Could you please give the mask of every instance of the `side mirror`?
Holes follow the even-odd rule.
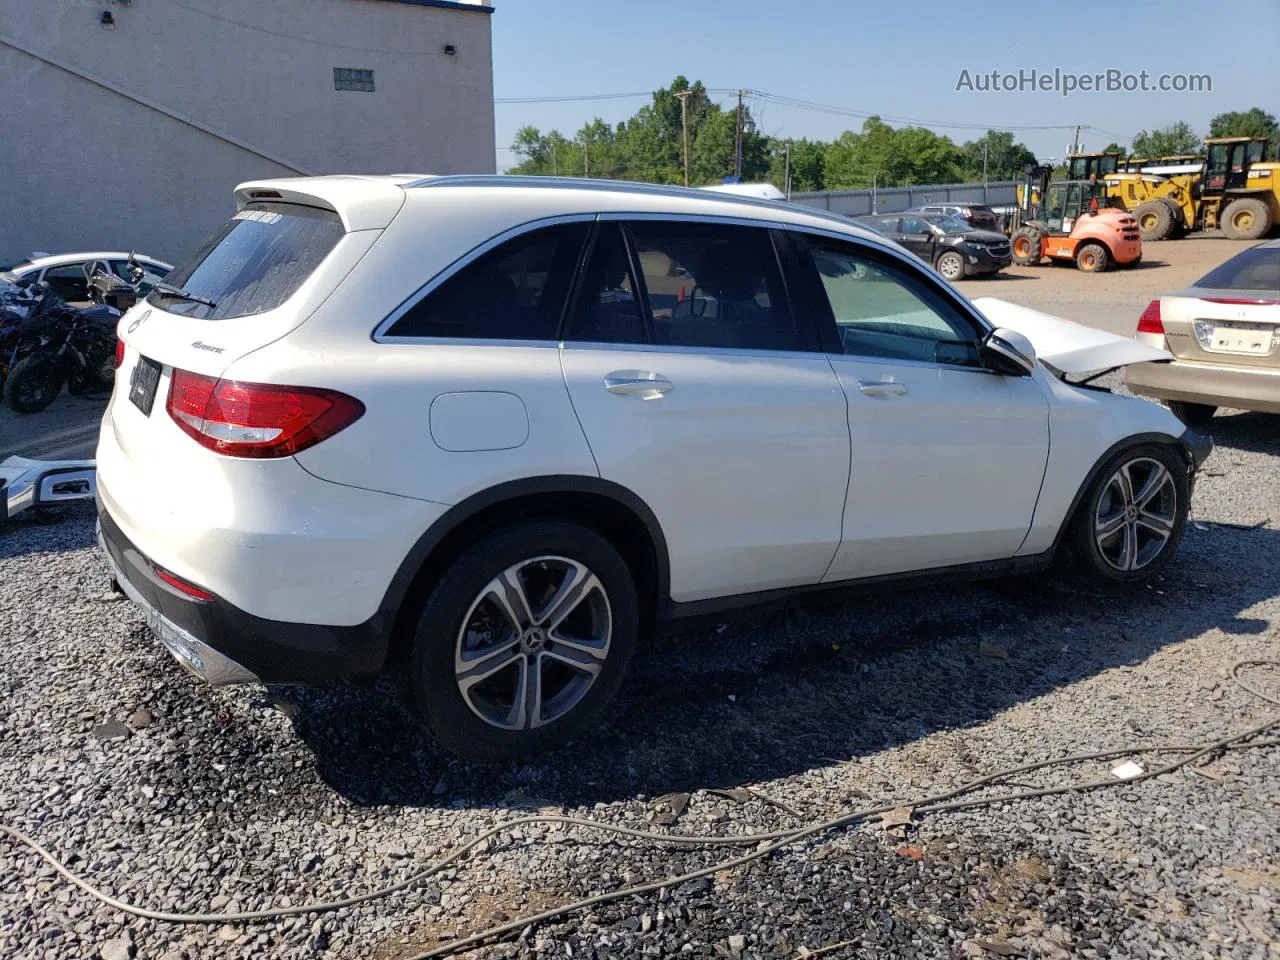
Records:
[[[981,358],[986,365],[997,372],[1011,376],[1028,376],[1035,370],[1037,363],[1035,350],[1030,340],[1022,334],[1006,328],[997,328],[986,336],[981,345]]]

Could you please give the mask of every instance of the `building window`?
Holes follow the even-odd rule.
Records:
[[[334,68],[334,86],[336,90],[345,91],[374,92],[375,90],[373,69]]]

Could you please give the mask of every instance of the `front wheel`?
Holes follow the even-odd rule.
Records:
[[[1167,404],[1171,412],[1182,422],[1189,427],[1202,428],[1209,425],[1217,410],[1217,406],[1202,404],[1175,401],[1171,401]]]
[[[1013,262],[1018,265],[1023,266],[1036,265],[1042,258],[1042,234],[1033,227],[1023,227],[1015,231],[1011,238],[1011,251]]]
[[[16,413],[25,414],[38,412],[49,406],[61,392],[64,376],[56,360],[51,357],[31,353],[15,363],[4,382],[3,399]]]
[[[954,251],[945,251],[938,256],[936,263],[936,268],[941,275],[949,281],[956,281],[964,278],[966,270],[965,262],[962,255]]]
[[[1186,465],[1174,448],[1160,445],[1141,445],[1119,453],[1107,463],[1090,486],[1070,524],[1071,546],[1081,573],[1093,581],[1105,584],[1137,584],[1151,580],[1171,561],[1183,533],[1189,510],[1190,485]]]
[[[398,671],[402,695],[436,740],[447,749],[470,760],[497,761],[534,754],[560,744],[592,718],[612,698],[621,683],[638,639],[639,605],[631,569],[613,545],[593,530],[568,522],[545,521],[512,526],[488,536],[464,552],[444,573],[423,606],[414,639]]]

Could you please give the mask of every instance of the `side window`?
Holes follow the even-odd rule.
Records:
[[[819,242],[812,247],[811,256],[830,305],[838,331],[838,343],[847,355],[969,366],[978,366],[977,330],[922,281],[905,270],[860,255],[851,249]]]
[[[803,350],[789,306],[769,229],[705,223],[640,221],[630,226],[657,343],[678,346],[762,350]]]
[[[386,331],[387,336],[473,339],[556,340],[571,277],[587,230],[586,224],[570,223],[537,229],[516,237],[475,259],[413,306]]]
[[[617,223],[602,223],[581,282],[575,310],[569,326],[569,339],[581,342],[632,344],[649,342],[622,228]]]
[[[66,301],[84,301],[89,299],[85,263],[72,264],[49,268],[44,274],[44,278],[50,285],[54,293]]]
[[[900,232],[900,219],[896,216],[879,217],[875,222],[876,229],[883,233],[892,234]]]
[[[924,220],[919,217],[913,216],[902,216],[901,221],[900,233],[911,235],[926,235],[930,232]]]

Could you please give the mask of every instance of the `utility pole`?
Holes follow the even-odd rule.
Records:
[[[584,178],[589,178],[589,165],[588,142],[584,136],[583,143]]]
[[[558,141],[554,139],[552,140],[553,154],[553,175],[558,177]]]
[[[687,100],[693,91],[686,90],[675,93],[681,104],[681,113],[683,148],[684,183],[686,187],[690,186],[688,125],[687,110]]]
[[[791,190],[790,160],[791,158],[791,141],[789,140],[785,144],[784,179],[784,192],[786,199],[790,200]]]
[[[742,145],[743,103],[744,91],[739,90],[737,94],[737,101],[735,131],[735,152],[734,177],[740,181],[742,174]]]
[[[983,170],[983,177],[984,191],[988,184],[988,155],[989,135],[984,141]],[[985,191],[984,193],[984,202],[986,198]]]
[[[1078,124],[1075,128],[1075,134],[1073,139],[1072,154],[1078,153],[1079,147],[1079,133],[1081,128]]]

